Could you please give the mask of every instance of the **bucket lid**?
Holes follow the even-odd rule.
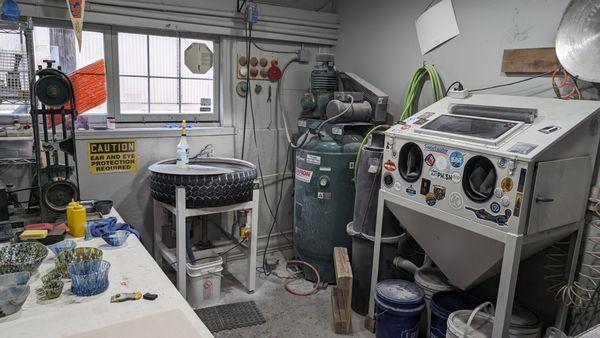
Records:
[[[437,309],[447,313],[451,313],[460,310],[471,310],[478,306],[481,302],[474,296],[468,293],[460,291],[444,291],[436,293],[432,296],[432,300],[431,305],[432,310]]]
[[[388,279],[377,284],[376,292],[378,297],[385,301],[400,304],[414,304],[422,301],[424,297],[424,291],[417,285],[408,281],[397,279]]]
[[[441,291],[447,291],[452,290],[455,288],[449,283],[448,279],[439,269],[431,267],[426,267],[416,271],[414,277],[417,284],[422,287],[436,292]]]
[[[522,307],[517,306],[513,306],[512,314],[511,319],[511,325],[510,323],[511,328],[532,328],[530,327],[538,328],[540,325],[540,319],[536,314],[529,310]]]
[[[477,313],[470,324],[470,328],[468,334],[468,338],[487,338],[492,336],[493,326],[493,319],[489,315],[481,313]],[[451,314],[448,319],[448,330],[458,337],[462,337],[467,327],[466,325],[472,313],[472,310],[458,310]]]
[[[217,255],[215,251],[211,250],[202,250],[204,251],[196,252],[194,255],[196,261],[193,263],[187,263],[187,273],[191,275],[196,275],[210,269],[221,267],[223,263],[223,258],[219,255]]]

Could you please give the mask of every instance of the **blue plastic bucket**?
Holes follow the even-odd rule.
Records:
[[[393,337],[398,338],[417,338],[419,333],[419,325],[421,313],[424,307],[424,293],[420,287],[413,283],[404,280],[394,279],[389,280],[385,280],[377,284],[375,301],[376,305],[376,338],[383,338]]]
[[[478,306],[480,302],[477,298],[467,293],[459,291],[445,291],[443,292],[439,292],[433,295],[431,301],[431,319],[430,334],[431,338],[445,338],[447,330],[447,321],[449,316],[454,312],[458,310],[471,310]]]

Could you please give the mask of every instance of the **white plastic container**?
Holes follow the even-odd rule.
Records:
[[[449,282],[447,278],[438,268],[430,267],[425,267],[416,271],[414,276],[416,284],[422,288],[425,294],[426,309],[422,314],[420,325],[420,332],[425,332],[427,337],[430,337],[431,315],[431,298],[435,293],[445,291],[451,291],[455,289]]]
[[[187,300],[191,307],[195,309],[208,306],[218,301],[220,297],[221,281],[223,266],[223,259],[212,250],[205,250],[196,255],[197,262],[193,264],[187,263]]]
[[[539,317],[531,311],[514,305],[509,330],[509,338],[541,338],[541,323]],[[493,329],[494,321],[493,316],[487,313],[479,312],[475,316],[470,326],[468,337],[470,338],[491,337]],[[468,320],[473,311],[469,310],[460,310],[452,313],[448,319],[447,325],[447,338],[462,338],[466,329]]]

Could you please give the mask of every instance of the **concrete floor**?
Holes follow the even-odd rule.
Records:
[[[258,278],[256,291],[252,294],[248,294],[241,283],[235,277],[244,278],[246,271],[246,260],[238,260],[228,264],[221,285],[221,297],[219,302],[213,305],[225,304],[254,300],[266,320],[265,324],[257,326],[238,329],[216,333],[215,337],[338,337],[374,337],[374,335],[363,328],[364,318],[352,312],[352,335],[338,335],[334,334],[332,322],[331,295],[332,286],[313,295],[303,297],[290,294],[284,289],[283,281],[274,276]],[[285,276],[284,255],[280,253],[276,253],[271,257],[278,258],[280,263],[276,271]],[[306,281],[294,281],[292,285],[295,289],[306,290],[311,288],[312,284]],[[258,261],[263,262],[261,256]]]

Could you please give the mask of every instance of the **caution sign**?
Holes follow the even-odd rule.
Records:
[[[132,172],[137,170],[137,145],[136,140],[126,139],[112,139],[110,140],[97,140],[88,142],[87,153],[89,170],[90,174],[96,174],[120,172]]]

